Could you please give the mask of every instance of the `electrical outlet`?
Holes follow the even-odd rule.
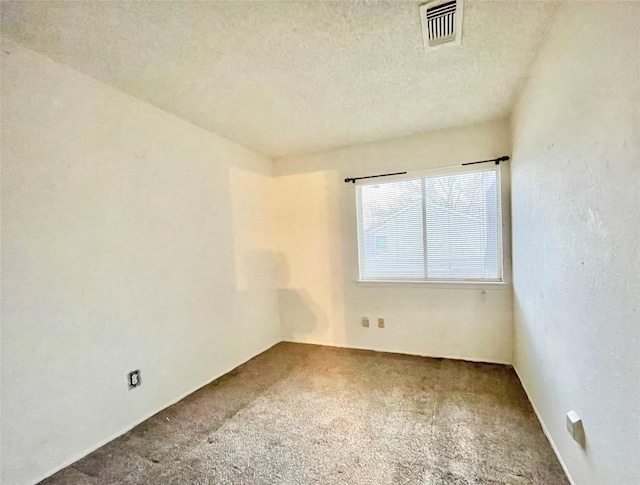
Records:
[[[362,317],[362,327],[369,327],[369,318],[367,317]]]
[[[583,444],[584,440],[584,432],[581,419],[574,410],[570,410],[566,415],[566,420],[567,430],[570,434],[574,440],[580,444]]]
[[[384,318],[378,318],[378,327],[381,328],[385,328],[385,325]]]
[[[141,381],[140,370],[134,370],[128,374],[128,385],[130,390],[135,388],[141,385]]]

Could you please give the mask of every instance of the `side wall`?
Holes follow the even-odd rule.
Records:
[[[547,433],[575,484],[640,484],[640,344],[640,4],[607,2],[596,3],[570,2],[561,7],[546,45],[542,50],[514,115],[512,177],[515,334],[515,367]],[[583,420],[586,439],[583,447],[572,439],[565,429],[565,413],[573,408]]]
[[[276,212],[273,217],[278,248],[281,252],[280,269],[280,306],[284,340],[473,360],[510,363],[512,351],[512,298],[510,286],[483,286],[457,287],[428,284],[402,284],[358,283],[358,258],[355,195],[355,185],[343,183],[346,177],[398,171],[414,171],[446,166],[508,154],[510,150],[508,124],[499,121],[484,124],[417,135],[388,141],[348,147],[307,156],[286,158],[276,161]],[[505,235],[509,233],[508,184],[508,164],[504,164]],[[510,273],[508,237],[506,240],[506,274]],[[368,329],[360,326],[363,315],[370,317],[371,325]],[[377,329],[377,317],[385,318],[386,329]]]
[[[277,299],[273,281],[267,212],[272,164],[269,160],[19,46],[2,41],[2,389],[2,484],[32,484],[281,340]],[[142,387],[128,391],[127,372],[141,369]]]

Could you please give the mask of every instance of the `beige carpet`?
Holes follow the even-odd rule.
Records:
[[[282,343],[153,417],[126,434],[43,482],[48,484],[429,484],[568,484],[566,478],[547,441],[513,370],[506,366]]]

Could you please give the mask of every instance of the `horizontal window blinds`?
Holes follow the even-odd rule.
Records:
[[[502,281],[501,213],[499,166],[490,169],[434,175],[358,186],[360,262],[361,280],[423,280],[446,281],[451,280]]]

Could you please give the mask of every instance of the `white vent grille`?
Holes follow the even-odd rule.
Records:
[[[420,12],[423,35],[424,46],[427,51],[435,49],[445,45],[461,45],[462,11],[462,0],[434,0],[420,6]]]

